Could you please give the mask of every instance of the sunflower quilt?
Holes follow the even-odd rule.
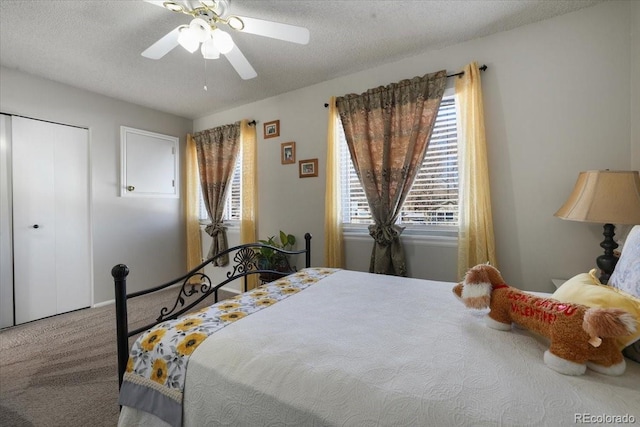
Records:
[[[187,367],[190,356],[205,339],[217,331],[234,322],[263,309],[307,288],[339,269],[319,268],[308,268],[227,300],[222,301],[204,309],[189,314],[177,319],[163,322],[142,334],[133,344],[120,392],[118,403],[151,413],[173,426],[180,426],[182,422],[182,400]]]

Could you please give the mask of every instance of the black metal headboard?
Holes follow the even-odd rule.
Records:
[[[218,301],[218,290],[222,287],[237,279],[243,279],[243,291],[247,291],[248,277],[252,275],[268,274],[278,277],[285,276],[295,271],[297,267],[289,265],[288,256],[292,255],[305,254],[305,269],[311,266],[311,233],[305,233],[305,250],[291,251],[260,243],[248,243],[230,248],[205,261],[184,275],[161,285],[152,288],[127,295],[126,286],[126,279],[130,269],[124,264],[119,264],[113,267],[111,272],[115,283],[115,296],[119,385],[121,385],[128,359],[129,351],[128,338],[144,331],[164,321],[174,319],[190,310],[209,296],[214,294],[214,302]],[[177,284],[181,285],[175,301],[172,307],[162,307],[156,320],[149,324],[131,331],[128,331],[127,300],[133,298],[153,293]],[[226,279],[219,283],[214,285],[209,277],[203,272],[203,268],[226,255],[233,256],[232,270],[226,272]],[[287,256],[286,261],[286,267],[280,271],[260,267],[256,251],[263,248],[268,249]],[[185,305],[185,297],[197,298]]]

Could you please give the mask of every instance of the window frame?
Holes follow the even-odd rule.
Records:
[[[398,222],[397,225],[403,228],[402,236],[408,240],[423,241],[428,241],[432,243],[441,243],[445,245],[450,244],[458,239],[459,225],[404,224]],[[348,238],[362,238],[369,235],[368,228],[370,224],[358,224],[341,222],[343,235]],[[463,141],[460,130],[460,115],[459,104],[456,99],[457,137],[458,150]],[[443,98],[456,97],[455,89],[452,86],[444,91]],[[337,133],[342,131],[342,126],[338,116],[336,130]],[[458,154],[458,180],[460,177],[460,157]],[[336,140],[341,145],[339,134],[336,134]],[[341,182],[341,190],[344,189]],[[458,214],[461,212],[458,207]],[[341,176],[344,172],[340,171]]]
[[[225,202],[225,212],[223,216],[223,223],[229,228],[239,228],[240,226],[242,211],[242,152],[240,151],[237,157],[236,163],[234,167],[234,171],[231,177],[231,187]],[[198,180],[199,210],[199,223],[202,225],[208,225],[211,221],[206,210],[202,193],[202,188]],[[229,203],[233,196],[234,187],[237,187],[239,204],[238,209],[239,214],[237,219],[230,219],[229,217],[231,209]]]

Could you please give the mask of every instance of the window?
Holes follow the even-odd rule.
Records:
[[[223,220],[226,222],[231,221],[240,221],[241,217],[241,174],[242,156],[239,152],[231,180],[231,187],[228,193],[223,216]],[[202,190],[200,186],[199,215],[200,221],[209,221],[209,219],[202,194]]]
[[[458,157],[457,115],[455,95],[443,97],[426,154],[420,169],[400,213],[397,223],[407,227],[408,230],[452,231],[458,224]],[[352,163],[342,126],[338,124],[338,131],[340,144],[343,223],[355,225],[373,223],[364,191],[359,181]]]

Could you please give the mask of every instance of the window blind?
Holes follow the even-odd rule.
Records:
[[[399,216],[398,224],[412,224],[458,226],[458,144],[457,123],[458,119],[455,96],[443,97],[425,157]],[[352,224],[369,224],[373,222],[365,195],[354,168],[347,145],[343,129],[340,123],[338,130],[340,149],[343,219],[343,223]]]

